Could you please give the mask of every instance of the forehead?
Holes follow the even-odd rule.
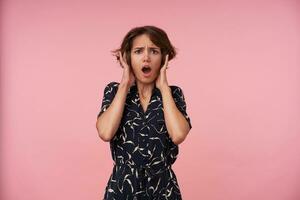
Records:
[[[144,34],[143,34],[141,35],[140,35],[134,38],[133,43],[133,48],[138,47],[142,47],[146,46],[151,47],[156,47],[160,48],[154,44],[150,39],[148,35]]]

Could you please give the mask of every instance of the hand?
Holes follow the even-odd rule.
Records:
[[[168,87],[168,84],[166,74],[166,70],[168,67],[168,59],[169,55],[167,53],[166,57],[165,62],[163,66],[160,70],[159,74],[156,80],[156,84],[155,82],[157,88],[161,90],[162,90],[163,87]]]
[[[121,84],[124,84],[128,86],[129,87],[130,87],[134,84],[135,78],[135,76],[131,67],[130,68],[126,61],[126,53],[125,51],[123,57],[120,50],[118,53],[119,54],[119,58],[121,65],[124,70],[123,71],[123,76],[121,82]]]

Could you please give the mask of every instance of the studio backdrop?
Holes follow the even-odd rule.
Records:
[[[164,29],[177,50],[177,57],[169,63],[167,74],[169,84],[180,86],[183,90],[188,112],[193,126],[185,141],[179,145],[179,154],[174,167],[184,200],[296,200],[300,199],[300,60],[300,4],[297,0],[211,1],[128,1],[32,0],[2,0],[1,5],[1,136],[0,142],[1,170],[0,200],[101,200],[113,165],[108,143],[99,138],[95,124],[101,105],[105,86],[112,81],[121,82],[122,69],[110,52],[119,47],[124,35],[134,26],[153,25]]]

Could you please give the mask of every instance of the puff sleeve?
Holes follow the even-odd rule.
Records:
[[[180,87],[176,86],[171,86],[172,95],[176,105],[180,112],[183,114],[187,121],[191,130],[192,127],[191,122],[191,120],[188,114],[187,113],[187,108],[184,95],[182,89]]]
[[[97,118],[104,112],[106,111],[112,102],[117,92],[118,87],[119,83],[115,82],[111,82],[107,84],[104,90],[104,92],[102,100],[102,104],[99,112],[97,116]]]

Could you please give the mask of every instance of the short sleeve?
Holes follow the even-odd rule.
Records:
[[[172,95],[176,105],[179,110],[184,116],[188,122],[190,129],[192,128],[191,121],[191,120],[188,114],[187,113],[187,108],[184,95],[182,89],[180,87],[176,86],[171,86]]]
[[[111,82],[107,84],[104,90],[102,101],[102,104],[99,112],[97,116],[97,118],[104,112],[106,111],[112,102],[117,92],[118,87],[119,83],[115,82]]]

